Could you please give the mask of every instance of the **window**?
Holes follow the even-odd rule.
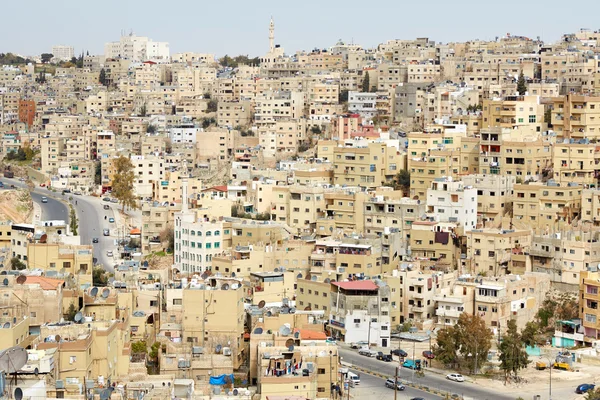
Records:
[[[597,317],[596,319],[596,315],[592,314],[587,314],[586,312],[585,316],[586,322],[595,323],[596,323]]]
[[[182,305],[182,299],[173,299],[173,305]]]
[[[76,356],[70,356],[69,359],[69,363],[72,364],[76,362],[77,360]]]

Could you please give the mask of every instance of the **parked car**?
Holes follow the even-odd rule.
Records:
[[[3,182],[0,181],[0,188],[4,188],[5,187]]]
[[[583,394],[595,388],[595,385],[593,384],[582,384],[577,387],[575,392],[578,394]]]
[[[408,356],[408,353],[405,351],[401,349],[395,349],[391,351],[391,354],[394,355],[404,358]]]
[[[398,390],[402,391],[406,389],[406,387],[399,381],[395,382],[397,381],[394,379],[388,378],[387,380],[386,378],[385,386],[393,389],[395,386],[397,391]]]
[[[420,397],[415,397],[413,398],[409,399],[411,400],[425,400],[424,398]]]
[[[430,351],[423,351],[422,356],[428,359],[434,359],[435,357],[434,353]]]
[[[78,196],[82,195],[82,192],[78,191],[73,192],[74,195],[78,195]]]
[[[367,356],[370,357],[376,357],[378,354],[379,353],[375,351],[367,348],[361,348],[358,353],[361,355]]]
[[[115,221],[116,220],[112,217],[111,217],[108,219],[109,223],[114,223]]]
[[[120,201],[118,199],[114,198],[110,200],[112,201],[110,202],[114,203],[118,203]]]
[[[463,376],[461,374],[451,373],[446,376],[447,379],[450,380],[457,382],[464,382],[465,380]]]
[[[25,182],[25,178],[22,177],[20,178],[19,179],[20,182]]]
[[[392,360],[392,356],[389,354],[384,354],[383,352],[379,351],[377,354],[376,359],[379,360],[387,362],[391,362]]]
[[[92,243],[99,243],[99,239],[96,237],[95,237],[92,239]]]
[[[41,202],[44,203],[48,203],[48,201],[47,197],[43,196],[41,198]]]
[[[111,201],[110,197],[104,197],[102,200],[106,202],[110,202]]]
[[[102,207],[106,210],[110,209],[110,206],[106,204]]]
[[[410,359],[405,361],[404,362],[402,365],[403,368],[406,368],[415,370],[419,370],[421,367],[421,360],[414,360]]]
[[[40,187],[45,187],[46,185],[46,183],[42,183],[41,182]]]
[[[360,342],[355,342],[351,344],[351,348],[354,349],[359,349],[363,347],[368,345],[368,342],[364,341],[358,341]]]
[[[112,250],[108,250],[107,252],[107,256],[109,257],[113,257],[113,252]]]
[[[105,236],[109,236],[110,234],[110,233],[109,229],[104,229],[103,231],[103,235]]]
[[[70,194],[71,192],[72,191],[68,189],[64,189],[62,192],[62,194]]]

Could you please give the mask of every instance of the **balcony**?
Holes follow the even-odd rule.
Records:
[[[447,310],[444,308],[439,308],[437,309],[436,310],[436,314],[438,317],[442,317],[459,318],[463,311],[459,311],[454,309]]]
[[[425,307],[423,306],[414,305],[410,308],[412,312],[417,313],[421,313],[425,312]]]
[[[576,333],[567,333],[556,330],[555,331],[554,337],[558,337],[567,339],[571,339],[575,341],[579,341],[583,342],[584,338],[584,334]]]

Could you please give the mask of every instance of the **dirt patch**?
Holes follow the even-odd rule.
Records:
[[[173,254],[168,254],[163,256],[155,254],[151,254],[145,258],[145,261],[148,261],[148,265],[150,270],[163,270],[168,269],[172,266],[174,262],[174,258]]]
[[[33,214],[33,205],[30,194],[27,190],[19,189],[14,190],[7,190],[0,192],[0,221],[11,221],[15,223],[31,223]]]

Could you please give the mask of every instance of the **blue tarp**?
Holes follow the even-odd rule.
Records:
[[[233,374],[228,375],[224,374],[225,375],[215,376],[211,376],[210,379],[209,383],[212,385],[225,385],[226,383],[230,383],[234,381],[234,377]]]

